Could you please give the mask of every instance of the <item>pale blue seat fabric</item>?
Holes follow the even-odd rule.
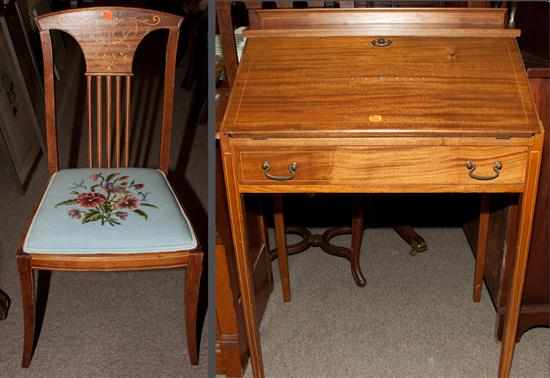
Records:
[[[194,249],[197,245],[196,237],[186,215],[177,200],[164,174],[157,169],[125,168],[123,169],[73,169],[61,170],[52,176],[49,185],[32,222],[23,247],[24,252],[31,253],[80,254],[168,252]]]

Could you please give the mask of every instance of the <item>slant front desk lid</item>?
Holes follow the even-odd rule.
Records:
[[[257,36],[249,38],[233,89],[221,132],[234,135],[270,135],[280,137],[302,137],[333,134],[337,136],[356,135],[451,135],[528,136],[540,131],[540,125],[529,89],[526,74],[515,39],[507,37],[419,37],[355,35],[349,36],[295,35],[290,29],[288,34],[269,35],[256,31]]]

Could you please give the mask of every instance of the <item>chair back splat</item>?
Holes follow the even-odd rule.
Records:
[[[154,31],[163,29],[168,30],[168,38],[166,50],[160,147],[160,169],[167,173],[170,162],[171,130],[172,126],[176,53],[180,27],[183,18],[179,16],[146,9],[123,7],[92,7],[52,13],[37,18],[43,52],[46,126],[48,154],[48,169],[51,175],[59,169],[59,161],[55,114],[55,97],[51,30],[59,30],[72,36],[80,46],[84,56],[87,93],[88,155],[88,164],[90,168],[128,167],[130,152],[131,112],[130,106],[133,71],[132,69],[135,51],[145,36]]]

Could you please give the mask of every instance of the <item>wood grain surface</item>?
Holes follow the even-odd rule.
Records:
[[[407,36],[414,35],[418,37],[447,37],[451,38],[474,37],[515,38],[520,36],[520,29],[497,29],[489,27],[485,27],[464,25],[458,25],[451,27],[445,24],[432,24],[427,27],[421,24],[404,24],[400,25],[388,24],[375,24],[373,25],[364,25],[349,27],[333,28],[329,27],[312,29],[303,29],[295,28],[291,29],[247,30],[243,33],[246,37],[273,37],[277,36],[290,37],[320,37],[337,36],[341,37],[354,36],[367,36],[376,37],[383,36],[387,37],[392,36]]]
[[[52,13],[37,17],[37,23],[41,31],[48,30],[61,30],[71,35],[81,46],[86,61],[86,72],[90,74],[104,73],[123,74],[131,74],[134,54],[137,47],[146,35],[155,30],[163,29],[178,28],[183,20],[181,16],[146,9],[121,7],[98,7],[96,8],[78,9]]]
[[[528,136],[539,131],[540,127],[531,98],[525,72],[514,40],[486,38],[393,38],[390,47],[379,48],[371,45],[372,37],[348,37],[344,39],[337,37],[304,37],[288,38],[249,38],[221,130],[234,135],[295,136],[332,132],[336,135],[414,135],[425,134],[472,135],[517,135]]]
[[[480,27],[502,28],[505,22],[506,9],[490,8],[481,9],[451,8],[440,9],[436,8],[410,8],[332,9],[290,9],[260,10],[256,11],[259,28],[268,29],[276,29],[281,26],[287,27],[304,28],[334,26],[340,28],[347,25],[376,24],[418,24],[427,25],[436,24],[482,26]]]
[[[506,148],[497,146],[483,147],[416,146],[402,147],[387,146],[359,147],[348,147],[344,145],[333,149],[296,149],[290,145],[286,148],[267,148],[262,151],[239,151],[239,177],[242,184],[303,185],[319,183],[343,184],[348,183],[384,185],[433,184],[470,185],[523,184],[527,162],[528,148],[519,146]],[[262,163],[267,160],[272,168],[271,174],[281,176],[288,175],[288,166],[294,162],[298,163],[296,177],[288,181],[278,182],[267,178],[262,169]],[[494,175],[493,168],[496,161],[501,161],[503,168],[499,176],[493,180],[480,181],[470,177],[465,164],[469,161],[474,162],[477,167],[475,174],[489,176]]]

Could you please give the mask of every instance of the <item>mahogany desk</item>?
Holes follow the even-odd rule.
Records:
[[[524,280],[540,166],[543,130],[537,115],[515,39],[520,31],[495,26],[418,29],[415,25],[378,24],[373,27],[334,29],[308,29],[251,31],[220,131],[223,165],[245,322],[254,376],[264,377],[260,340],[256,323],[253,280],[246,245],[246,226],[243,196],[251,193],[521,193],[521,206],[518,236],[518,252],[515,257],[506,312],[498,377],[508,377],[512,361],[519,307]]]

